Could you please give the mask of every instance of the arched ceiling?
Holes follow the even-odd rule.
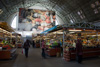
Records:
[[[13,14],[19,11],[19,8],[27,8],[33,6],[38,3],[42,5],[41,7],[45,7],[47,10],[51,10],[56,11],[57,15],[58,16],[63,20],[64,24],[78,23],[83,22],[90,22],[92,23],[99,22],[100,18],[100,0],[0,0],[0,10],[1,8],[3,12],[1,12],[0,17],[0,21],[5,21]]]

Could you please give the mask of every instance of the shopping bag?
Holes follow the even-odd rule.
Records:
[[[25,54],[25,52],[23,48],[22,50],[22,54]]]
[[[23,51],[22,49],[22,53],[23,55]]]

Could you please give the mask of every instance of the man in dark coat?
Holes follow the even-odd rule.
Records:
[[[25,55],[27,59],[28,56],[28,52],[30,45],[29,44],[29,40],[27,39],[24,44],[23,48],[25,49]]]
[[[76,56],[78,63],[81,63],[82,61],[82,53],[83,55],[82,46],[82,42],[81,38],[78,38],[76,42],[76,54],[77,58]]]

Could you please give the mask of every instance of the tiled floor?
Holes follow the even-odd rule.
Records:
[[[23,50],[19,48],[18,50],[17,48],[17,52],[18,56],[17,55],[16,59],[10,60],[0,60],[0,67],[100,67],[100,58],[98,57],[99,58],[94,58],[84,59],[82,64],[78,64],[76,61],[66,62],[64,59],[55,57],[48,57],[47,59],[43,59],[41,56],[41,49],[39,48],[30,48],[29,53],[29,57],[27,58],[21,53],[22,51]]]

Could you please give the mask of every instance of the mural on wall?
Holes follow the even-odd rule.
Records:
[[[32,31],[36,33],[40,33],[54,26],[55,24],[55,18],[56,20],[55,16],[55,12],[53,11],[41,10],[33,9],[19,8],[19,17],[18,30],[21,31]]]

